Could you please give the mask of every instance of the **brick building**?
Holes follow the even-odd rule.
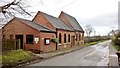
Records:
[[[62,19],[54,17],[45,13],[39,11],[36,15],[34,19],[32,20],[38,23],[39,24],[45,25],[45,26],[50,28],[56,31],[56,38],[60,39],[59,40],[59,41],[56,45],[56,50],[59,49],[67,48],[68,47],[72,47],[72,44],[75,42],[71,40],[73,39],[72,36],[74,36],[74,30],[71,28],[65,23],[64,23]]]
[[[21,49],[24,49],[33,51],[44,52],[48,52],[53,51],[59,49],[68,48],[76,45],[80,45],[84,43],[84,32],[83,30],[75,18],[63,12],[62,11],[59,17],[59,18],[54,17],[48,14],[38,11],[38,12],[34,18],[33,21],[26,20],[24,19],[14,17],[16,18],[14,18],[10,21],[2,28],[3,36],[4,39],[19,39],[21,40],[20,44],[21,42]],[[58,38],[58,42],[56,43],[55,44],[54,39],[55,39]]]
[[[49,28],[39,24],[39,25],[36,23],[31,21],[18,18],[15,18],[13,19],[9,22],[2,28],[3,30],[3,38],[6,39],[20,39],[21,41],[20,43],[22,44],[20,45],[21,49],[23,49],[40,52],[48,52],[56,50],[56,43],[50,41],[56,37],[55,32],[55,31]]]
[[[59,14],[59,18],[63,20],[68,26],[69,24],[69,28],[70,26],[73,30],[74,28],[75,37],[74,35],[75,39],[75,45],[85,44],[84,43],[84,31],[80,25],[74,17],[62,11],[60,15]]]

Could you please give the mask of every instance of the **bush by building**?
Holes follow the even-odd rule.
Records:
[[[112,40],[115,45],[120,45],[120,31]]]

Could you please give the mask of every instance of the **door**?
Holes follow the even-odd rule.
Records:
[[[72,36],[72,46],[75,46],[75,36]]]
[[[23,49],[23,35],[16,35],[15,37],[17,40],[20,39],[20,49]]]

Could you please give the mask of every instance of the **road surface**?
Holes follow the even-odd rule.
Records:
[[[109,60],[109,46],[111,46],[110,43],[112,41],[106,41],[92,46],[86,47],[77,51],[73,52],[63,55],[54,57],[44,61],[34,64],[33,64],[29,66],[108,66]]]

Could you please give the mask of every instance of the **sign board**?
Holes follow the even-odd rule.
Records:
[[[45,40],[45,45],[49,45],[50,43],[50,38],[45,38],[44,42]]]
[[[34,39],[35,43],[38,43],[39,42],[39,38],[37,37],[35,38]]]

